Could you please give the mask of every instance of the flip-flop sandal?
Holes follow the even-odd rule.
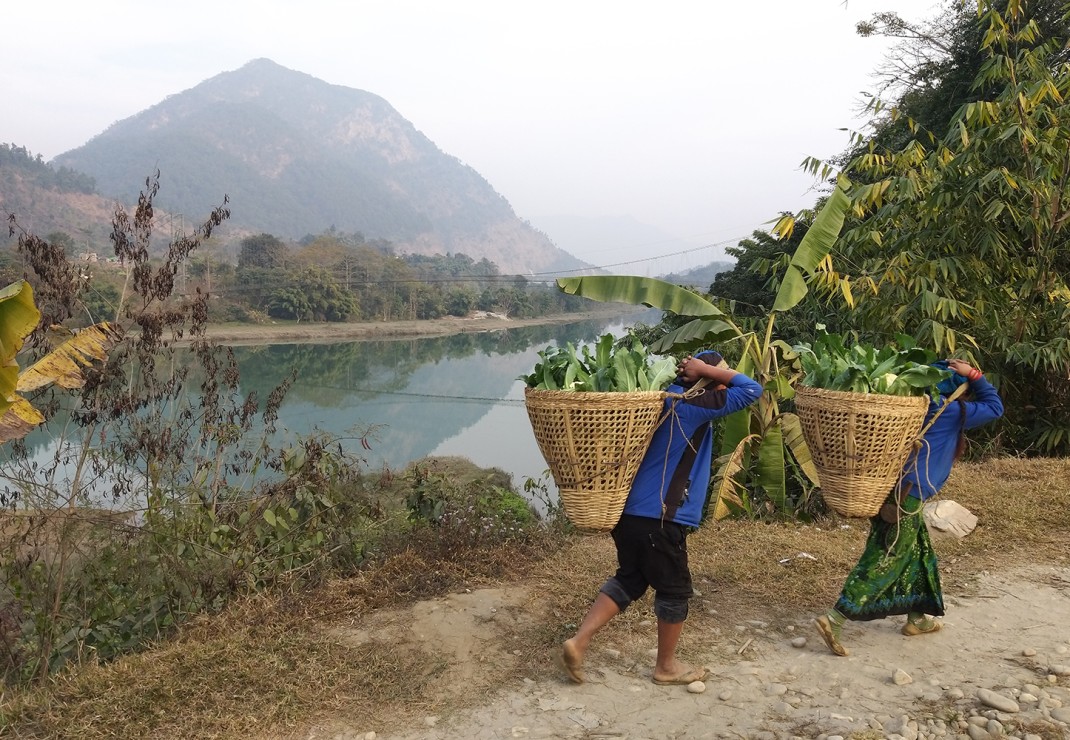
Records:
[[[832,625],[828,617],[824,615],[814,620],[815,625],[829,650],[839,656],[848,656],[848,651],[839,641],[833,630]]]
[[[902,635],[911,636],[934,633],[940,631],[942,627],[942,623],[932,619],[917,622],[907,621],[901,631]]]
[[[704,682],[710,677],[710,670],[703,668],[699,669],[695,668],[688,671],[676,677],[669,679],[662,679],[652,678],[654,684],[663,686],[682,685],[688,685],[697,681]]]

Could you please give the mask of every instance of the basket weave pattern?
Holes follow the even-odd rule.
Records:
[[[525,392],[525,405],[537,443],[558,488],[564,512],[575,527],[588,532],[607,532],[615,526],[622,513],[630,488],[654,430],[661,417],[665,393],[660,391],[616,392],[583,392],[540,390],[528,388]]]
[[[928,406],[927,396],[901,396],[835,391],[799,386],[796,390],[796,408],[806,442],[819,475],[821,492],[827,504],[841,515],[852,517],[871,517],[877,514],[886,497],[895,485],[921,428]]]

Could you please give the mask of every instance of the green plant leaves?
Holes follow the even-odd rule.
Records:
[[[848,346],[842,335],[821,332],[812,344],[800,343],[793,348],[798,354],[804,373],[802,383],[807,386],[826,390],[906,396],[932,393],[933,386],[950,376],[950,372],[930,365],[936,358],[935,353],[916,346],[909,337],[899,336],[901,348],[893,344],[877,349],[871,345],[859,343]]]
[[[570,342],[564,347],[549,347],[537,353],[540,359],[532,373],[518,377],[529,387],[542,390],[610,392],[657,391],[664,389],[676,376],[677,361],[671,356],[656,359],[636,338],[626,345],[616,346],[614,336],[607,333],[598,339],[593,348],[584,345],[579,353]]]

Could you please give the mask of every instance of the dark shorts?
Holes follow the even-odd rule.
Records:
[[[633,601],[641,597],[648,588],[653,588],[659,597],[669,600],[686,600],[693,596],[692,579],[688,564],[686,541],[688,527],[651,518],[623,515],[611,533],[617,549],[618,569],[614,577]]]

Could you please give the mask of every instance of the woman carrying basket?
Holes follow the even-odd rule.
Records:
[[[871,519],[871,529],[861,558],[848,576],[835,606],[814,622],[828,648],[836,655],[845,656],[849,653],[841,641],[841,629],[846,620],[865,621],[906,614],[907,620],[901,631],[903,635],[914,636],[939,631],[942,624],[931,617],[944,615],[943,600],[936,555],[929,537],[922,511],[923,503],[942,488],[964,447],[964,431],[998,419],[1003,413],[1003,405],[998,393],[979,370],[959,359],[937,364],[953,371],[953,375],[937,385],[941,400],[930,403],[920,446],[906,462],[899,490],[892,492],[878,514]],[[944,405],[959,386],[967,383],[971,400],[960,400]]]
[[[658,685],[685,685],[708,678],[708,670],[686,666],[676,659],[676,649],[693,593],[686,548],[687,530],[700,524],[711,472],[712,448],[711,421],[744,408],[758,399],[763,389],[754,380],[729,368],[718,352],[705,351],[684,359],[678,366],[678,377],[667,390],[671,395],[665,400],[665,417],[655,431],[630,490],[619,522],[611,532],[617,550],[618,570],[605,582],[574,636],[564,642],[560,660],[572,682],[583,683],[583,657],[594,634],[649,589],[654,588],[654,611],[657,622],[657,654],[652,679]],[[705,378],[710,384],[699,392],[679,397]]]

